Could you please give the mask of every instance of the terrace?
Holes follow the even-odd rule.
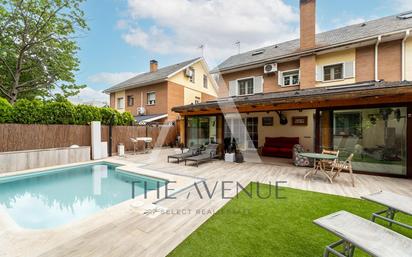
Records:
[[[164,148],[160,150],[155,150],[149,155],[127,155],[126,158],[114,157],[107,159],[109,161],[135,165],[144,164],[144,168],[157,171],[171,176],[178,175],[191,179],[195,178],[204,179],[211,191],[217,181],[216,193],[210,198],[200,199],[195,187],[191,187],[175,195],[176,199],[164,199],[157,205],[165,208],[171,212],[157,215],[146,215],[128,204],[121,209],[109,209],[95,215],[85,226],[67,226],[59,229],[32,231],[17,229],[3,230],[0,234],[0,256],[113,256],[166,256],[204,223],[200,229],[202,233],[210,238],[216,236],[217,242],[213,240],[201,242],[202,249],[196,248],[204,237],[199,236],[199,232],[195,233],[180,247],[173,252],[171,256],[197,256],[200,251],[211,249],[210,256],[230,250],[230,245],[235,242],[244,242],[245,238],[233,236],[235,232],[217,224],[225,224],[228,220],[222,215],[206,222],[215,212],[223,207],[231,199],[221,199],[222,181],[235,181],[246,187],[250,182],[273,183],[280,181],[287,181],[287,187],[303,190],[338,195],[331,202],[325,201],[331,209],[337,208],[358,210],[362,208],[363,201],[344,198],[338,196],[357,198],[361,196],[382,190],[392,191],[400,194],[412,196],[412,180],[364,175],[356,175],[356,188],[352,187],[346,174],[342,174],[335,184],[330,184],[321,176],[317,176],[310,180],[302,180],[307,169],[284,165],[246,163],[240,164],[223,162],[218,160],[200,165],[199,168],[166,162],[166,156],[176,149]],[[232,224],[231,228],[235,230],[239,226],[257,225],[259,229],[248,227],[242,228],[243,232],[252,233],[259,241],[262,234],[253,234],[261,231],[269,235],[274,231],[266,231],[267,221],[258,219],[255,224],[241,223],[249,218],[244,214],[229,217],[240,218],[238,224]],[[300,197],[305,197],[316,206],[317,199],[322,202],[323,194],[297,195],[289,189],[284,192],[289,195],[291,203]],[[263,251],[258,244],[254,246],[246,243],[242,249],[244,254],[255,252],[263,256],[268,254],[267,249]],[[233,184],[227,184],[225,188],[232,187],[226,195],[234,196],[236,192]],[[311,245],[321,254],[325,245]],[[301,226],[307,228],[316,227],[309,220]],[[270,220],[270,224],[277,224],[279,216],[273,216]],[[376,205],[369,205],[363,211],[363,216],[370,209],[376,208]],[[261,209],[269,218],[274,210]],[[290,204],[290,216],[296,211],[296,205]],[[206,197],[206,188],[199,186],[200,192]],[[265,242],[275,242],[278,238],[274,235],[273,240],[267,237]],[[219,237],[225,230],[231,237]],[[251,204],[250,208],[260,208],[259,205]],[[240,211],[246,205],[237,205]],[[292,242],[286,247],[295,247]],[[282,213],[283,217],[288,217],[288,213]],[[270,243],[266,247],[271,247]]]

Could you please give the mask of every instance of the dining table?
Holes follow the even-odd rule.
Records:
[[[333,174],[325,169],[322,164],[323,163],[319,163],[323,160],[335,161],[338,157],[336,155],[317,153],[312,153],[308,152],[306,153],[299,153],[300,156],[309,158],[314,160],[314,165],[313,169],[309,170],[304,176],[304,179],[313,175],[314,175],[319,171],[331,182],[329,183],[333,183]]]

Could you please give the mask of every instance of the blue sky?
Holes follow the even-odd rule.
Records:
[[[77,78],[78,83],[86,84],[89,88],[81,94],[80,99],[101,99],[102,95],[97,92],[134,75],[148,70],[150,59],[157,59],[160,66],[166,66],[183,60],[201,55],[200,45],[205,44],[205,58],[212,67],[238,51],[234,43],[239,40],[243,51],[298,37],[299,14],[298,10],[299,0],[142,0],[88,0],[83,6],[90,30],[82,33],[78,41],[81,49],[78,54],[81,63]],[[317,0],[317,30],[323,31],[389,15],[412,9],[412,0]]]

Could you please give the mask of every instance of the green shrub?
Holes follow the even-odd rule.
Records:
[[[5,99],[0,97],[0,123],[5,123],[12,122],[12,105]]]
[[[135,120],[132,114],[128,112],[124,112],[123,114],[122,112],[122,123],[121,125],[129,126],[134,124]]]
[[[48,101],[44,102],[37,100],[19,99],[13,106],[8,103],[6,99],[0,98],[0,123],[13,122],[23,124],[70,124],[85,125],[89,124],[93,121],[101,121],[102,125],[109,125],[113,118],[113,125],[132,125],[134,122],[134,117],[128,112],[121,113],[114,109],[107,107],[100,108],[87,105],[74,105],[70,102],[64,99],[62,99],[55,101]]]
[[[30,124],[43,123],[42,121],[44,117],[43,112],[43,102],[36,100],[19,99],[14,103],[12,111],[12,122],[22,124]]]
[[[102,125],[109,125],[113,116],[113,125],[117,125],[120,114],[119,112],[111,108],[107,107],[102,107],[104,108],[100,108],[101,120]]]
[[[75,108],[72,103],[68,101],[64,101],[54,102],[50,101],[45,103],[43,109],[43,118],[42,123],[51,124],[75,124],[76,112]]]
[[[100,108],[88,105],[77,105],[75,106],[76,114],[76,120],[75,124],[80,125],[85,125],[89,124],[93,121],[100,121],[102,120],[102,116],[100,110]]]

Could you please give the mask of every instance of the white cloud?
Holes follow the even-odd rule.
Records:
[[[102,72],[89,76],[87,80],[92,83],[103,84],[107,86],[111,86],[126,80],[132,77],[137,75],[139,73],[131,72],[117,72],[112,73],[108,72]]]
[[[205,55],[208,60],[219,61],[237,52],[234,42],[240,41],[242,51],[248,50],[280,42],[298,37],[298,25],[299,17],[298,12],[281,0],[257,0],[253,1],[235,0],[128,0],[129,24],[123,35],[124,41],[133,46],[140,47],[158,53],[184,54],[188,56],[197,56],[201,54],[199,46],[205,44]],[[149,22],[150,26],[141,25],[142,21]]]
[[[397,8],[400,11],[407,11],[412,10],[412,1],[410,0],[395,0]]]
[[[101,91],[88,87],[82,89],[78,95],[71,97],[68,99],[74,103],[101,103],[103,102],[107,104],[109,103],[109,96]]]

